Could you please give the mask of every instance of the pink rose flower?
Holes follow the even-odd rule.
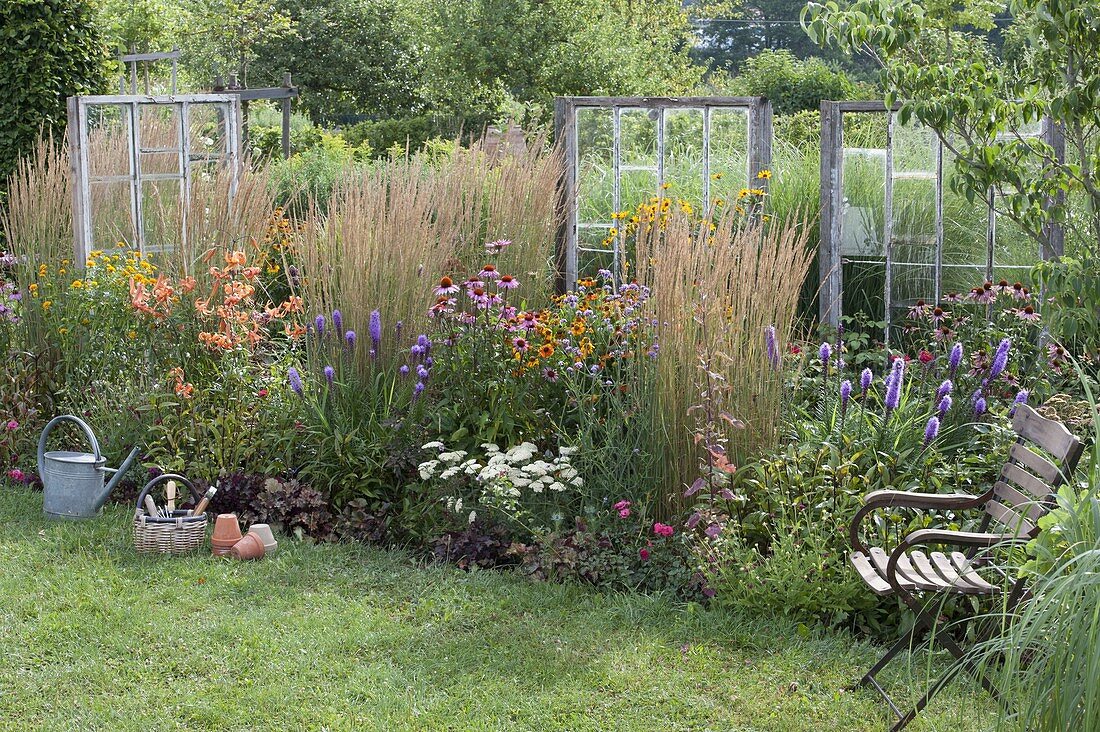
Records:
[[[612,508],[617,511],[620,518],[624,519],[630,516],[630,510],[631,502],[627,500],[621,500],[614,504]]]
[[[17,469],[18,468],[9,470],[7,474],[9,478],[17,482],[26,482],[26,476],[21,470]]]
[[[643,562],[647,562],[650,557],[650,553],[647,548],[642,548],[639,552],[639,556]]]
[[[674,532],[674,526],[669,525],[658,522],[656,522],[653,527],[654,534],[667,538],[673,536]]]
[[[16,420],[12,419],[7,422],[6,426],[9,431],[13,431],[19,428],[19,424]]]

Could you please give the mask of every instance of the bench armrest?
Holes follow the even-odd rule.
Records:
[[[902,588],[897,576],[897,569],[900,559],[915,546],[927,544],[948,544],[963,547],[988,548],[1004,544],[1026,542],[1028,537],[1009,534],[997,534],[931,529],[921,529],[908,534],[891,553],[886,568],[886,579],[895,592],[901,592]]]
[[[874,511],[884,508],[945,509],[961,510],[976,508],[988,501],[991,494],[987,493],[977,496],[963,493],[945,494],[935,494],[890,490],[878,490],[865,495],[864,504],[852,519],[849,528],[850,543],[853,549],[866,553],[867,549],[859,538],[859,529],[865,517]]]

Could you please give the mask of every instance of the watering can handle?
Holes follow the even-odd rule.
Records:
[[[196,505],[202,497],[202,493],[196,488],[192,482],[182,475],[169,473],[165,473],[153,479],[146,484],[139,495],[137,501],[137,505],[139,509],[142,507],[145,496],[149,494],[150,490],[159,483],[171,480],[178,481],[188,488]]]
[[[44,460],[48,436],[55,426],[63,421],[72,421],[81,427],[93,451],[97,465],[102,458],[98,442],[90,426],[78,417],[71,415],[60,415],[51,420],[44,429],[39,439],[37,455],[37,460],[39,476],[44,476],[45,470]]]

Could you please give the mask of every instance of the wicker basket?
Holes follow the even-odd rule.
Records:
[[[134,547],[139,552],[155,552],[169,554],[181,554],[193,551],[199,548],[206,542],[207,514],[189,515],[187,511],[179,510],[173,512],[170,518],[151,517],[145,511],[144,500],[149,491],[159,483],[174,480],[181,483],[189,489],[196,505],[201,498],[201,494],[190,481],[180,475],[164,474],[150,481],[144,488],[138,498],[134,521]]]

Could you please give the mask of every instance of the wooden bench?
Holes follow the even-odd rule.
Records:
[[[977,675],[980,683],[995,697],[999,696],[992,684],[967,663],[963,649],[946,633],[926,606],[929,595],[948,593],[985,596],[1006,593],[1005,607],[1014,607],[1026,594],[1025,580],[1004,575],[992,582],[977,571],[990,565],[980,553],[995,546],[1028,541],[1039,533],[1038,519],[1054,505],[1053,495],[1072,475],[1083,452],[1083,444],[1060,423],[1043,417],[1028,405],[1018,405],[1012,424],[1018,440],[1010,447],[1009,459],[991,488],[981,495],[959,494],[932,494],[885,490],[869,493],[849,528],[853,551],[849,561],[869,588],[878,595],[896,595],[916,613],[916,623],[862,678],[858,685],[875,687],[899,719],[891,732],[905,728],[947,681],[946,677],[936,681],[909,712],[903,714],[875,677],[899,652],[911,647],[917,633],[924,631]],[[930,528],[913,531],[891,550],[864,544],[860,530],[865,519],[874,512],[900,508],[924,510],[984,511],[977,531],[969,532]]]

